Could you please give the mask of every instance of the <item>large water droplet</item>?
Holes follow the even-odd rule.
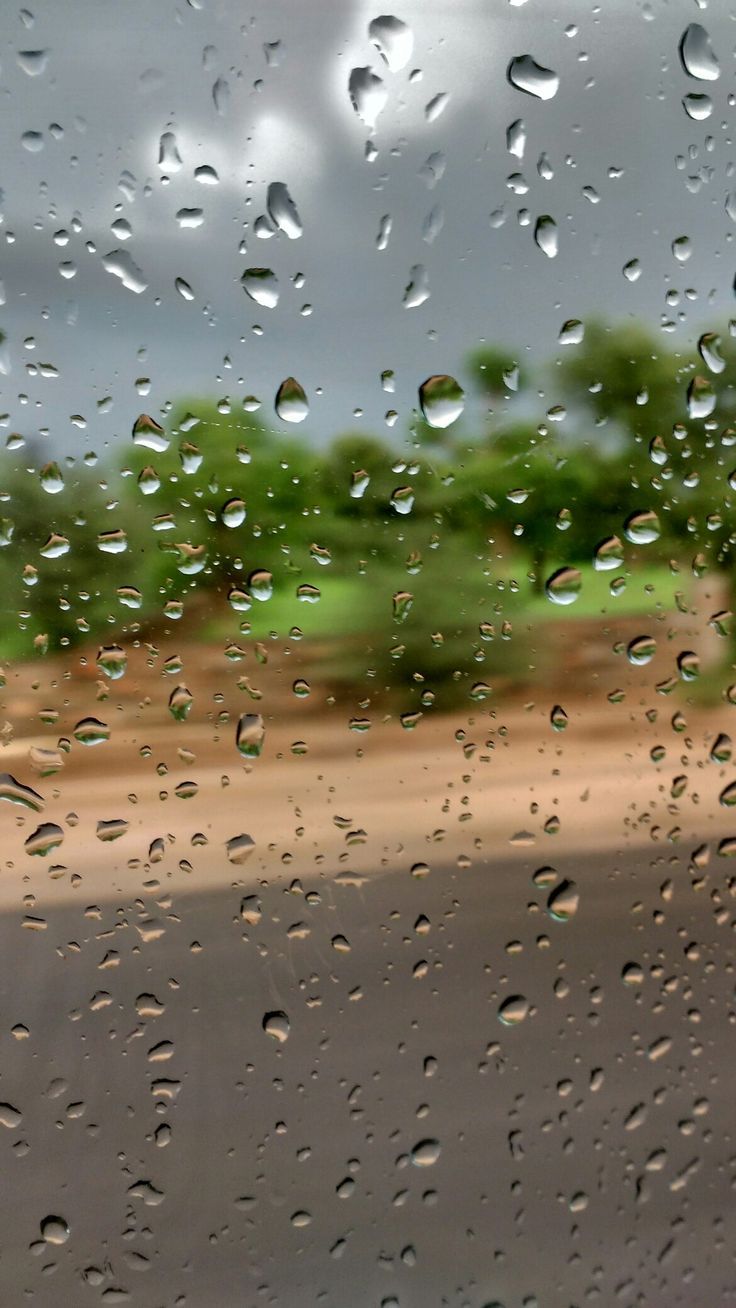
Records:
[[[661,531],[659,520],[656,513],[652,510],[642,510],[631,513],[624,523],[624,533],[627,539],[635,544],[641,545],[653,543],[659,538]]]
[[[645,666],[652,660],[656,652],[656,641],[653,637],[646,635],[642,635],[631,640],[627,646],[627,657],[630,663],[635,666]]]
[[[286,185],[282,182],[274,182],[269,185],[267,195],[267,207],[269,216],[278,229],[284,233],[289,239],[298,239],[302,234],[303,228],[298,211]]]
[[[717,397],[709,380],[701,376],[695,376],[690,381],[687,391],[687,407],[689,417],[694,420],[698,420],[706,418],[712,414],[716,406]]]
[[[94,746],[109,740],[110,736],[110,727],[94,717],[87,717],[78,721],[73,731],[74,738],[81,744],[87,746]]]
[[[99,649],[96,662],[99,670],[112,680],[120,679],[124,675],[127,668],[127,653],[120,645],[114,644],[107,646],[103,646]]]
[[[619,538],[613,535],[600,542],[596,547],[594,553],[593,563],[595,571],[607,571],[621,567],[623,563],[623,545]]]
[[[719,374],[723,372],[726,366],[725,361],[719,352],[721,341],[717,333],[711,332],[706,332],[699,338],[698,349],[702,359],[712,373]]]
[[[233,529],[242,525],[246,518],[246,507],[242,499],[237,498],[233,498],[224,505],[221,511],[221,517],[224,524],[229,528]]]
[[[679,47],[681,62],[686,73],[697,80],[713,81],[719,78],[720,72],[718,62],[712,48],[707,31],[700,24],[694,23],[688,26],[682,35]]]
[[[549,577],[545,585],[545,591],[549,599],[559,605],[570,605],[579,597],[582,585],[582,573],[576,568],[568,566],[559,569]]]
[[[283,1010],[276,1010],[265,1013],[262,1022],[263,1029],[267,1034],[280,1043],[284,1043],[288,1038],[290,1031],[290,1021],[288,1016]]]
[[[175,134],[171,131],[166,131],[160,136],[158,163],[160,168],[168,173],[175,173],[181,169],[182,163]]]
[[[412,1149],[411,1154],[411,1160],[413,1165],[417,1167],[424,1168],[435,1165],[440,1157],[441,1150],[441,1146],[438,1140],[430,1138],[419,1141]]]
[[[228,859],[231,863],[238,866],[244,864],[251,856],[255,848],[255,841],[248,833],[242,833],[232,837],[226,841],[226,851]]]
[[[512,59],[507,68],[507,77],[512,86],[531,96],[545,100],[549,100],[555,96],[559,87],[559,77],[555,72],[536,63],[531,55],[525,54]]]
[[[503,1024],[509,1026],[519,1025],[529,1014],[529,1001],[523,996],[516,995],[510,997],[503,1001],[498,1010],[498,1017]]]
[[[163,452],[169,447],[169,439],[165,431],[151,415],[141,414],[135,421],[132,432],[133,439],[136,444],[158,452]]]
[[[263,307],[270,308],[275,308],[278,303],[279,295],[277,278],[271,269],[253,267],[245,270],[240,279],[241,285],[251,299]]]
[[[41,1236],[46,1243],[54,1245],[63,1245],[69,1238],[70,1234],[70,1230],[66,1220],[62,1217],[54,1215],[49,1215],[42,1220],[40,1224]]]
[[[449,427],[462,414],[464,407],[464,393],[458,382],[451,376],[443,374],[429,376],[419,387],[419,398],[422,414],[431,427],[442,429]]]
[[[410,271],[410,279],[403,296],[403,303],[406,308],[413,308],[421,306],[430,296],[429,281],[427,270],[421,263],[412,267]]]
[[[122,282],[123,286],[136,294],[140,294],[147,289],[148,284],[141,270],[128,252],[122,249],[114,249],[102,258],[103,268]]]
[[[388,99],[388,93],[383,80],[374,73],[370,67],[357,67],[352,69],[349,76],[348,87],[351,102],[356,113],[370,130],[374,129],[378,118]]]
[[[239,720],[236,735],[236,746],[240,754],[246,758],[258,758],[262,751],[265,735],[265,728],[262,714],[246,714],[241,715]]]
[[[0,773],[0,799],[36,812],[40,811],[45,806],[42,796],[29,787],[18,781],[11,773]]]
[[[271,571],[264,569],[256,569],[251,572],[248,579],[248,584],[253,598],[262,602],[268,601],[273,596],[273,577]]]
[[[539,249],[549,258],[555,258],[558,252],[558,230],[554,219],[548,215],[541,215],[535,224],[534,239]]]
[[[414,43],[412,31],[406,23],[392,15],[383,15],[371,21],[368,27],[368,33],[371,40],[392,73],[398,71],[405,67],[411,57]]]
[[[292,423],[301,423],[308,416],[309,408],[306,395],[300,383],[293,377],[288,377],[280,385],[275,398],[275,409],[277,414],[282,420]]]
[[[64,488],[64,481],[60,468],[56,462],[50,462],[40,470],[39,477],[43,489],[49,494],[59,494]]]
[[[576,883],[572,880],[565,879],[551,891],[548,897],[547,906],[550,915],[555,921],[567,922],[576,914],[579,904],[579,894]]]

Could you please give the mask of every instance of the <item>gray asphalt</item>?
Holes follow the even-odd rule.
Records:
[[[45,932],[27,931],[15,913],[1,919],[0,1098],[23,1115],[0,1130],[3,1205],[0,1304],[47,1307],[126,1303],[142,1308],[324,1305],[328,1308],[485,1308],[580,1308],[584,1304],[709,1308],[736,1303],[733,1058],[735,1017],[730,863],[716,858],[698,875],[689,870],[688,852],[656,845],[559,865],[580,887],[580,907],[570,922],[554,922],[531,878],[540,857],[443,867],[441,846],[426,878],[412,877],[408,860],[360,885],[335,883],[334,871],[274,868],[274,881],[259,888],[260,922],[240,917],[241,889],[168,900],[159,891],[93,911],[83,902],[50,915]],[[515,1028],[499,1022],[498,1005],[512,994],[529,1000],[530,1014]],[[262,1030],[266,1012],[288,1015],[289,1036],[282,1044]],[[61,1217],[69,1233],[61,1245],[40,1238],[47,1217]],[[628,963],[640,964],[645,979],[627,987],[620,974]],[[151,1062],[149,1051],[167,1040],[172,1057]],[[152,1017],[141,994],[154,995],[165,1011]]]

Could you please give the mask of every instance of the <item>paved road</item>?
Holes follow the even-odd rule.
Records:
[[[409,860],[360,885],[336,883],[326,869],[278,868],[246,909],[250,922],[240,917],[241,888],[167,899],[161,890],[85,912],[84,902],[49,913],[46,931],[23,930],[17,912],[1,919],[0,1097],[23,1114],[0,1131],[3,1205],[0,1304],[48,1308],[126,1302],[141,1308],[231,1308],[254,1305],[429,1308],[433,1305],[568,1308],[585,1304],[709,1308],[736,1303],[733,1062],[735,1013],[728,861],[714,858],[695,889],[686,851],[652,845],[644,850],[569,860],[557,871],[579,884],[578,913],[567,923],[552,921],[531,875],[542,859],[530,849],[505,862],[443,867],[440,855],[425,878],[411,875]],[[497,1017],[500,1001],[524,995],[531,1009],[519,1026],[505,1027]],[[63,1218],[70,1235],[61,1245],[40,1240],[40,1225],[49,1215]],[[288,1038],[282,1043],[261,1028],[266,1012],[288,1015]],[[626,963],[640,964],[645,979],[627,987],[620,974]]]

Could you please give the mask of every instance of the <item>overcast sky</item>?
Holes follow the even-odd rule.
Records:
[[[8,430],[48,432],[67,451],[127,441],[135,414],[187,396],[260,396],[263,417],[274,430],[289,431],[272,407],[279,381],[293,374],[307,391],[311,411],[303,429],[321,440],[346,427],[380,432],[386,408],[396,407],[403,430],[416,403],[417,386],[430,372],[462,373],[462,360],[483,339],[537,359],[556,355],[559,327],[565,318],[636,315],[677,328],[664,342],[684,344],[732,314],[736,254],[725,198],[736,186],[732,173],[734,109],[730,105],[736,26],[731,5],[678,0],[605,0],[598,6],[574,0],[413,0],[390,11],[410,26],[414,48],[404,68],[392,72],[368,37],[368,24],[385,10],[344,0],[125,0],[49,0],[4,15],[0,82],[3,128],[0,270],[5,296],[0,322],[7,335],[1,404]],[[302,236],[260,239],[254,229],[274,181],[285,182],[302,218]],[[680,37],[691,22],[706,27],[721,71],[716,81],[688,77],[677,54]],[[559,76],[559,89],[549,101],[532,97],[508,84],[508,61],[526,53]],[[347,86],[353,68],[372,68],[387,98],[373,131],[355,113]],[[279,305],[261,308],[245,295],[239,279],[247,266],[269,267],[278,278]],[[138,294],[104,267],[115,250],[127,253],[146,285]],[[534,243],[535,222],[543,214],[557,223],[559,253],[550,259]],[[423,265],[430,295],[418,308],[401,303],[415,266]],[[688,118],[681,101],[691,93],[710,96],[713,110],[704,122]],[[524,159],[507,153],[506,128],[518,118],[526,127]],[[181,162],[177,172],[159,163],[159,142],[173,132]],[[672,255],[672,241],[686,234],[693,244],[686,263]],[[181,210],[203,210],[200,226],[180,226]],[[423,224],[433,209],[438,230],[431,244],[422,238]],[[380,372],[396,371],[395,395],[382,392]],[[393,224],[385,250],[376,249],[383,216]],[[629,281],[621,270],[633,258],[641,261],[639,280]],[[27,365],[51,364],[59,376],[28,375]],[[442,93],[449,97],[436,118],[425,107]],[[194,177],[204,165],[216,171],[216,185]],[[134,380],[150,377],[150,396],[138,396]],[[177,277],[191,286],[192,300],[176,291]],[[89,424],[82,433],[69,420],[76,413]]]

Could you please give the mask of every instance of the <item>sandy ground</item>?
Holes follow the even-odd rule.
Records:
[[[562,698],[569,722],[563,732],[552,730],[550,695],[531,704],[509,695],[443,715],[425,714],[412,731],[402,728],[398,713],[363,711],[371,729],[357,732],[349,726],[355,710],[329,701],[323,686],[301,703],[285,683],[283,658],[276,668],[249,668],[251,683],[264,685],[258,702],[236,686],[244,667],[224,669],[221,653],[192,646],[180,675],[164,676],[143,650],[131,651],[128,674],[119,682],[98,681],[93,666],[65,680],[58,668],[18,667],[8,677],[0,767],[44,797],[39,814],[2,804],[6,875],[0,878],[0,904],[21,907],[24,894],[31,914],[71,897],[111,898],[159,881],[177,890],[209,888],[257,878],[292,877],[320,870],[365,873],[403,861],[506,858],[534,846],[542,863],[571,854],[708,838],[716,842],[731,834],[728,811],[717,800],[731,770],[708,760],[715,737],[728,730],[733,707],[694,708],[683,685],[666,697],[653,690],[663,668],[627,669],[623,682],[572,686]],[[235,748],[236,723],[241,712],[262,712],[266,738],[260,758],[244,761]],[[22,843],[42,821],[59,824],[64,841],[46,857],[29,857]],[[31,763],[34,749],[54,747],[61,736],[72,742],[59,774],[40,778]],[[77,744],[72,732],[79,719],[92,714],[110,726],[110,739],[92,747]],[[195,699],[189,720],[175,723],[165,709],[170,692],[179,681],[189,686]],[[228,862],[225,842],[243,833],[253,838],[256,850],[243,867]],[[97,837],[97,822],[127,822],[122,837],[105,844]],[[622,703],[609,703],[608,686],[619,684],[625,693]],[[152,864],[148,851],[160,838],[164,855]],[[665,753],[657,762],[650,752],[659,745]],[[193,792],[181,799],[181,782]]]

